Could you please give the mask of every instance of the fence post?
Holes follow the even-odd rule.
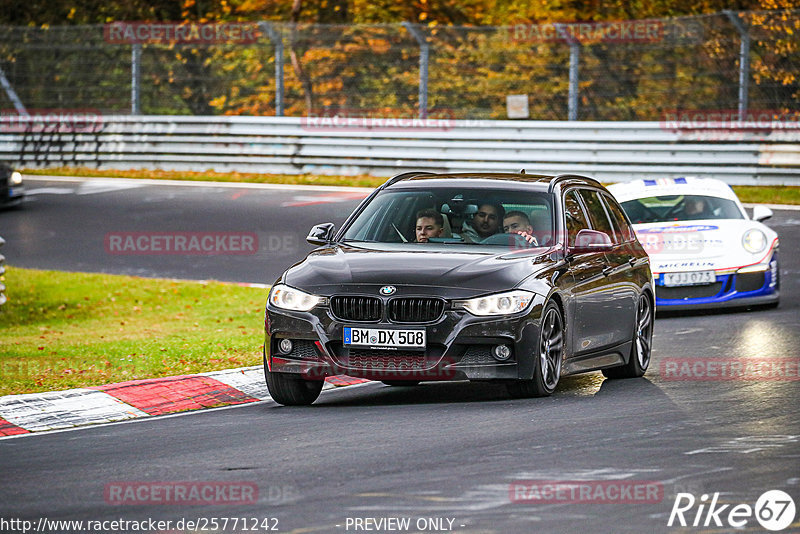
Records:
[[[576,121],[578,117],[579,75],[580,42],[568,33],[562,24],[555,24],[555,27],[561,37],[569,44],[570,48],[569,81],[568,110],[568,121]]]
[[[276,86],[275,93],[276,116],[284,116],[284,53],[282,33],[279,29],[277,30],[268,22],[261,22],[260,25],[263,32],[267,34],[274,47],[275,71]]]
[[[740,121],[744,121],[748,108],[748,94],[750,55],[750,38],[747,26],[743,24],[737,13],[726,9],[724,12],[732,23],[736,28],[740,36],[739,74],[738,112]]]
[[[131,58],[131,115],[140,115],[140,69],[142,46],[139,42],[132,45]]]
[[[419,118],[423,120],[427,118],[428,102],[428,70],[430,46],[425,37],[414,25],[404,20],[402,24],[416,40],[420,47],[419,85],[418,107],[419,111]]]

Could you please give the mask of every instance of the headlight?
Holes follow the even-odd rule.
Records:
[[[746,251],[754,254],[762,252],[766,248],[767,242],[765,234],[761,230],[755,229],[749,229],[744,235],[742,239],[742,244]]]
[[[309,311],[321,302],[322,298],[290,287],[283,284],[279,284],[273,287],[269,295],[269,302],[276,307],[283,309],[297,311]]]
[[[10,184],[15,186],[20,185],[22,184],[23,180],[22,176],[19,172],[15,171],[11,174],[9,181]]]
[[[474,315],[480,316],[501,315],[508,315],[518,313],[523,311],[529,306],[533,299],[534,294],[530,292],[521,290],[517,290],[508,292],[465,300],[455,302],[456,307],[462,307]]]

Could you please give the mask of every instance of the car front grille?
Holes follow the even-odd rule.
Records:
[[[755,291],[762,288],[765,282],[765,272],[755,272],[751,273],[741,273],[736,275],[735,287],[737,292],[742,292]]]
[[[345,364],[349,367],[370,371],[387,371],[420,370],[425,369],[427,365],[427,356],[423,353],[392,352],[391,354],[377,353],[375,351],[351,349],[348,356],[344,358]]]
[[[360,296],[333,296],[330,301],[330,310],[337,319],[351,321],[376,321],[381,319],[382,313],[382,303],[380,299],[376,297]]]
[[[706,298],[716,296],[722,289],[722,281],[711,284],[691,286],[679,286],[673,287],[659,286],[655,289],[657,298],[661,299],[678,300],[687,299]]]
[[[395,298],[389,302],[389,318],[392,322],[403,323],[421,323],[435,321],[441,316],[444,310],[444,300],[436,298]]]

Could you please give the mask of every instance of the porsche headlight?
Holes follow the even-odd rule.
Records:
[[[322,302],[323,298],[315,295],[309,294],[283,284],[279,284],[272,287],[269,296],[269,302],[274,306],[283,309],[297,311],[309,311]]]
[[[455,302],[456,307],[460,307],[477,316],[508,315],[521,312],[528,308],[534,297],[534,293],[521,290],[507,292]]]
[[[19,172],[15,171],[13,171],[9,179],[9,183],[13,186],[17,186],[22,184],[23,180],[22,176]]]
[[[744,233],[742,240],[742,245],[746,251],[754,254],[762,252],[767,247],[767,240],[765,235],[761,230],[755,229],[751,229]]]

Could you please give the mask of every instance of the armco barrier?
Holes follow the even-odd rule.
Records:
[[[0,159],[22,167],[86,166],[107,169],[209,170],[270,173],[363,174],[386,176],[408,170],[464,172],[473,171],[514,171],[524,168],[530,173],[583,173],[607,182],[624,181],[646,177],[673,177],[690,175],[719,178],[731,184],[777,184],[800,185],[800,130],[797,123],[764,129],[724,129],[694,124],[691,129],[671,128],[668,122],[465,121],[445,120],[427,122],[410,119],[368,119],[324,120],[290,117],[202,116],[96,116],[91,124],[29,127],[0,128]]]

